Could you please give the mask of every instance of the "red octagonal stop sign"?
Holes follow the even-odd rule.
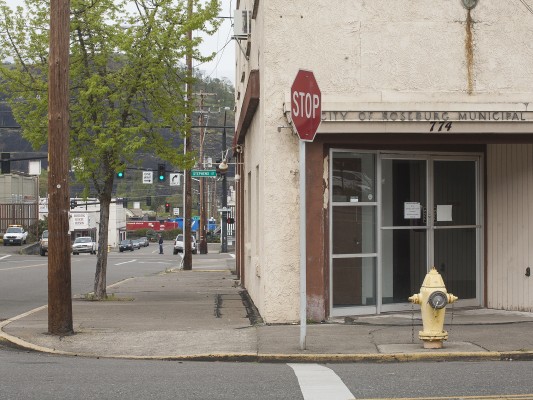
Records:
[[[299,70],[291,87],[291,117],[298,135],[301,140],[308,141],[313,141],[321,121],[321,93],[312,71],[303,70]]]

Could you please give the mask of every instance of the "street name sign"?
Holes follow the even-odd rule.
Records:
[[[191,170],[191,177],[216,177],[216,170]]]

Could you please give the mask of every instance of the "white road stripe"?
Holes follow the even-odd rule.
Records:
[[[19,315],[8,319],[4,321],[0,322],[0,329],[9,324],[17,320],[25,317],[48,307],[48,305],[44,305]]]
[[[119,263],[113,264],[116,266],[125,264],[134,262],[138,261],[135,259],[133,260],[127,261]]]
[[[12,256],[10,255],[5,255],[1,257],[0,256],[0,260],[10,257]]]
[[[304,400],[345,400],[356,399],[338,376],[329,368],[316,364],[286,364],[293,369],[300,386]]]
[[[49,264],[45,263],[47,264],[39,264],[24,266],[14,267],[4,268],[0,268],[0,272],[2,271],[6,271],[20,269],[25,269],[39,267],[46,266]]]

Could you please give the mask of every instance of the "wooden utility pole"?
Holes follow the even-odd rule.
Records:
[[[48,181],[48,198],[49,217],[48,221],[49,239],[48,272],[48,333],[55,335],[64,335],[73,333],[71,282],[71,260],[70,256],[71,246],[69,234],[69,183],[68,179],[69,161],[69,110],[68,103],[69,73],[70,6],[69,0],[51,0],[50,7],[50,40],[49,63],[48,120],[49,168]]]
[[[199,188],[200,186],[200,210],[199,233],[200,237],[199,244],[199,250],[200,254],[207,254],[207,246],[206,227],[207,223],[206,216],[206,202],[205,189],[206,183],[204,177],[199,177],[200,183]],[[200,107],[199,124],[200,128],[199,149],[199,155],[200,163],[202,163],[202,169],[206,168],[205,167],[204,162],[204,143],[205,139],[204,120],[203,108],[204,98],[204,94],[200,92]]]
[[[228,253],[227,240],[227,211],[222,211],[221,226],[221,253]],[[227,209],[227,183],[226,172],[222,176],[222,209],[225,210]],[[225,157],[227,152],[226,145],[226,131],[227,113],[227,109],[224,112],[224,126],[222,136],[222,152]]]
[[[183,270],[192,270],[191,234],[192,198],[192,190],[191,186],[192,182],[190,170],[184,170],[184,180],[185,188],[183,234],[184,232]],[[187,33],[186,69],[187,67],[187,87],[186,91],[187,99],[187,113],[186,118],[189,125],[189,130],[185,142],[185,153],[189,155],[192,150],[192,130],[191,126],[192,116],[192,80],[193,76],[192,61],[192,32],[190,29]],[[187,18],[191,20],[193,12],[193,0],[188,0],[187,9]]]

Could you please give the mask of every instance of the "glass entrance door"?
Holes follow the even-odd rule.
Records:
[[[482,213],[480,209],[480,197],[481,189],[479,169],[480,156],[437,156],[332,150],[331,172],[330,267],[330,298],[331,316],[377,313],[410,309],[409,296],[418,293],[427,271],[434,266],[441,273],[448,291],[459,297],[461,306],[481,305],[481,273]]]
[[[423,159],[382,159],[381,164],[381,217],[381,297],[381,305],[386,308],[389,304],[405,303],[408,297],[417,292],[427,271],[428,253],[428,233],[429,229],[428,214],[428,161]]]
[[[476,271],[477,273],[480,228],[477,203],[477,168],[475,160],[434,160],[432,164],[433,170],[433,184],[432,197],[433,207],[432,230],[432,253],[430,259],[443,278],[448,291],[464,300],[477,298]]]
[[[478,274],[479,268],[481,227],[478,203],[479,184],[478,175],[478,158],[459,158],[451,157],[397,158],[381,158],[381,212],[380,291],[381,306],[377,312],[402,309],[410,306],[406,299],[419,290],[427,271],[434,266],[442,275],[448,291],[459,297],[463,304],[479,305]]]

